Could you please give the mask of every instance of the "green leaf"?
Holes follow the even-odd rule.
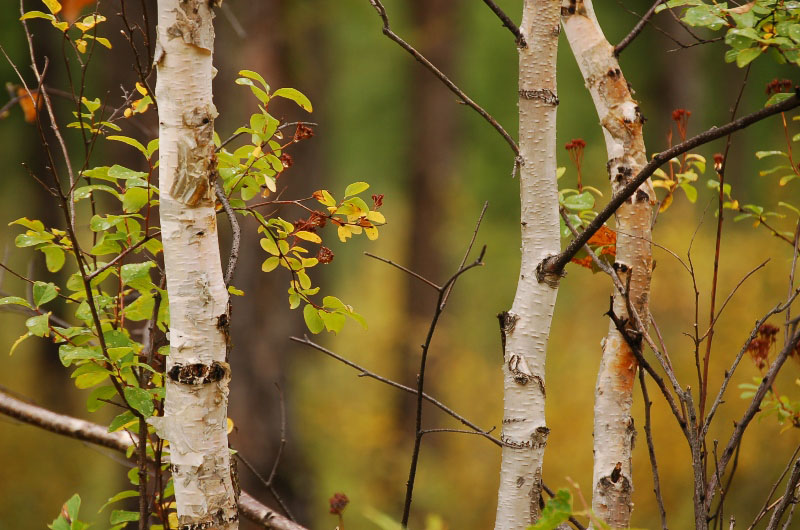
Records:
[[[102,371],[98,371],[86,373],[83,373],[75,377],[75,386],[80,389],[85,389],[90,388],[104,381],[109,377],[109,373],[104,370]],[[95,366],[93,365],[83,365],[86,366]]]
[[[124,390],[124,395],[127,402],[130,406],[136,410],[146,418],[149,418],[154,413],[154,406],[152,397],[148,391],[144,389],[136,387],[126,387]]]
[[[553,530],[562,523],[568,520],[572,513],[572,497],[568,489],[559,489],[555,496],[547,501],[540,518],[534,525],[528,527],[528,530]]]
[[[153,286],[149,271],[156,265],[151,260],[146,262],[126,264],[121,267],[120,277],[124,285],[128,285],[140,291],[149,291]]]
[[[783,156],[788,158],[788,155],[782,151],[776,150],[772,150],[770,151],[756,151],[755,154],[756,158],[761,159],[772,156]]]
[[[90,412],[94,412],[106,404],[105,400],[109,400],[118,394],[113,386],[102,386],[92,390],[92,391],[87,399],[87,410]]]
[[[275,91],[272,95],[272,97],[281,97],[292,100],[302,108],[308,112],[312,112],[312,105],[308,98],[296,89],[290,88],[282,88]]]
[[[262,264],[262,272],[270,272],[276,268],[279,264],[279,257],[275,256],[271,256],[265,260]]]
[[[25,340],[29,337],[32,336],[30,332],[26,332],[26,333],[19,337],[12,345],[9,351],[9,356],[13,355],[14,352],[19,345]]]
[[[569,197],[564,198],[563,203],[566,208],[577,211],[590,209],[594,206],[595,200],[593,196],[590,192],[581,192],[583,193],[567,196]]]
[[[134,490],[124,490],[109,498],[107,502],[98,510],[98,513],[102,512],[103,510],[111,504],[125,499],[135,497],[139,495],[138,491]]]
[[[327,312],[323,311],[318,313],[322,319],[327,330],[336,333],[340,332],[344,325],[346,320],[346,316],[341,313]]]
[[[61,362],[65,367],[69,367],[73,362],[77,361],[103,358],[102,353],[91,348],[83,346],[74,346],[70,344],[64,344],[59,347],[59,358]]]
[[[370,187],[369,183],[363,182],[356,182],[347,186],[345,193],[345,197],[349,197],[360,193],[364,191]]]
[[[112,421],[108,428],[108,432],[115,432],[120,430],[127,426],[137,422],[138,420],[134,414],[130,411],[126,411],[121,414],[115,417]]]
[[[145,157],[149,159],[148,151],[142,143],[135,139],[130,137],[119,135],[113,135],[106,138],[109,140],[118,141],[129,145],[135,148],[141,152]]]
[[[35,232],[44,232],[45,228],[44,224],[38,220],[31,220],[26,217],[22,217],[13,221],[9,223],[9,226],[14,225],[20,225],[25,227]]]
[[[269,86],[261,75],[256,72],[249,70],[240,70],[237,74],[246,78],[258,81],[264,88],[267,91],[271,90]],[[237,78],[237,84],[245,84],[243,83],[239,83],[239,80]]]
[[[773,105],[781,102],[794,96],[794,94],[792,93],[779,92],[774,94],[769,98],[765,104],[765,107]]]
[[[28,318],[25,324],[31,334],[36,336],[43,337],[47,336],[49,333],[49,317],[51,313],[48,313]]]
[[[51,14],[46,13],[39,11],[30,11],[22,15],[19,20],[26,20],[30,19],[39,18],[46,19],[52,21],[56,21],[55,17]]]
[[[52,283],[47,283],[39,281],[35,281],[33,288],[33,296],[36,307],[39,307],[43,304],[55,299],[58,295],[58,288]]]
[[[133,187],[128,189],[127,189],[123,196],[122,204],[123,210],[127,213],[137,213],[148,201],[148,192],[145,188],[137,187]]]
[[[123,510],[113,510],[110,516],[109,522],[112,524],[117,524],[126,522],[139,521],[139,513],[131,511]]]
[[[308,328],[313,334],[319,334],[325,327],[324,322],[320,316],[318,310],[310,304],[306,304],[303,311],[305,321]]]
[[[20,297],[11,296],[9,297],[0,298],[0,305],[5,305],[9,304],[20,305],[32,309],[33,307],[28,301]]]
[[[697,189],[688,182],[680,183],[680,186],[686,194],[687,198],[691,203],[695,203],[697,199],[698,194]]]
[[[738,67],[741,68],[745,66],[751,62],[756,58],[762,53],[760,47],[753,47],[749,48],[746,48],[739,51],[736,56],[736,62]]]

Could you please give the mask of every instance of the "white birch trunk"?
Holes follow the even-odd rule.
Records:
[[[546,257],[557,253],[560,249],[559,221],[556,176],[556,56],[559,31],[559,0],[525,0],[521,28],[528,46],[519,48],[519,127],[522,258],[517,290],[511,311],[501,314],[501,328],[504,339],[504,405],[502,461],[495,528],[505,530],[525,529],[537,519],[540,513],[541,475],[543,456],[549,430],[545,422],[545,354],[557,291],[558,278],[537,278],[537,265]]]
[[[227,347],[228,294],[224,283],[219,249],[213,195],[215,173],[213,127],[216,111],[212,101],[213,14],[209,0],[158,0],[158,47],[155,58],[158,68],[156,92],[160,125],[160,212],[170,314],[170,353],[167,360],[165,415],[153,421],[162,437],[168,440],[180,529],[199,528],[238,529],[237,505],[231,478],[226,428],[229,367],[226,361]]]
[[[624,339],[611,321],[608,334],[602,343],[603,353],[597,381],[594,412],[594,454],[592,510],[613,528],[626,528],[630,525],[632,486],[631,456],[635,435],[634,421],[631,415],[632,395],[638,363]],[[608,168],[613,193],[617,193],[647,162],[642,132],[643,117],[614,56],[613,47],[605,38],[593,11],[591,0],[565,1],[562,13],[565,32],[597,111],[604,133],[608,155]],[[630,303],[646,323],[648,315],[648,303],[652,265],[651,246],[651,212],[655,195],[649,179],[615,214],[617,237],[615,269],[625,285],[630,274]],[[622,319],[629,318],[624,296],[614,290],[614,312]]]

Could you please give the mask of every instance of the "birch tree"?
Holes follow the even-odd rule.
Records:
[[[170,315],[170,354],[167,358],[164,416],[150,420],[170,443],[170,456],[179,522],[185,528],[207,527],[233,529],[238,527],[236,499],[230,471],[230,454],[227,441],[227,401],[230,370],[227,362],[228,294],[223,277],[214,205],[215,147],[213,143],[214,121],[217,113],[212,100],[212,58],[214,39],[212,3],[201,0],[158,0],[158,40],[160,47],[155,57],[158,69],[156,96],[159,103],[160,143],[160,212]]]
[[[546,349],[556,297],[559,275],[546,272],[538,266],[547,257],[558,253],[560,246],[555,150],[557,97],[556,86],[556,60],[559,31],[559,1],[525,0],[520,31],[523,38],[519,43],[519,156],[521,215],[521,267],[514,301],[510,310],[499,315],[504,347],[503,379],[504,383],[503,447],[495,529],[523,529],[538,519],[542,484],[542,463],[549,430],[545,421],[545,365]]]
[[[592,508],[596,515],[614,528],[628,528],[633,505],[631,456],[635,431],[631,409],[638,362],[624,338],[611,320],[608,334],[602,342],[602,355],[595,392],[594,419],[594,452]],[[607,167],[613,194],[617,195],[648,162],[642,133],[643,117],[618,64],[614,47],[606,40],[595,15],[591,0],[580,0],[572,3],[563,11],[563,27],[597,111],[603,131],[608,155]],[[616,257],[614,268],[628,291],[613,290],[613,312],[622,319],[634,320],[628,310],[628,304],[642,318],[647,318],[652,263],[651,244],[651,211],[655,196],[649,178],[639,188],[633,196],[616,210]]]

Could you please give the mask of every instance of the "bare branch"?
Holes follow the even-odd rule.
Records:
[[[430,71],[452,92],[457,95],[462,102],[476,111],[498,132],[509,145],[516,155],[520,154],[517,144],[493,116],[488,113],[468,96],[443,73],[417,50],[391,30],[388,16],[384,7],[380,0],[369,0],[372,6],[375,8],[383,23],[382,33],[399,45]]]
[[[619,56],[622,51],[638,36],[655,12],[656,8],[667,0],[656,0],[648,10],[641,18],[626,37],[625,37],[614,47],[614,55]]]
[[[519,47],[527,47],[526,41],[519,28],[503,10],[492,0],[483,0],[486,5],[496,14],[503,24],[515,37],[516,42]]]
[[[551,274],[560,274],[564,267],[582,248],[586,243],[628,198],[632,196],[641,185],[662,165],[671,159],[690,150],[737,131],[773,115],[790,110],[800,105],[800,97],[797,94],[777,104],[770,106],[738,119],[720,127],[713,127],[702,133],[655,155],[649,163],[617,194],[607,204],[580,234],[577,238],[573,239],[564,251],[557,255],[544,260],[541,268]]]
[[[216,196],[222,205],[230,224],[232,232],[232,238],[231,249],[227,266],[224,278],[225,286],[229,287],[238,262],[238,258],[241,235],[240,227],[234,211],[233,211],[219,179],[217,179],[215,185]]]
[[[106,427],[84,420],[57,413],[14,397],[0,389],[0,413],[16,419],[22,422],[51,432],[123,452],[127,451],[130,446],[137,443],[138,437],[132,433],[119,431],[110,434]],[[243,491],[239,499],[239,508],[241,513],[252,521],[260,524],[262,528],[278,530],[305,530],[305,528],[289,520],[261,503]]]

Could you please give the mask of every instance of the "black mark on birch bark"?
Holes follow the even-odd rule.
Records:
[[[547,104],[555,106],[559,104],[559,100],[555,93],[554,93],[549,89],[533,89],[529,90],[521,89],[518,91],[521,98],[531,100],[538,99]]]
[[[226,376],[229,371],[229,366],[225,363],[214,361],[210,365],[202,363],[184,364],[175,364],[168,372],[168,377],[174,382],[191,385],[200,385],[219,382]]]

